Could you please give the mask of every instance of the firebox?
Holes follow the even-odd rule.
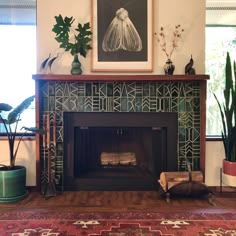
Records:
[[[158,189],[159,185],[157,181],[162,171],[177,171],[177,136],[178,124],[177,113],[173,112],[162,112],[158,113],[146,112],[103,112],[64,112],[64,189],[72,191],[85,190],[151,190]]]

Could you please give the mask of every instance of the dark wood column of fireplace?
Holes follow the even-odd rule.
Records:
[[[117,83],[129,82],[148,83],[158,82],[162,83],[174,83],[178,82],[189,83],[195,83],[199,84],[200,88],[200,93],[199,97],[200,103],[200,137],[200,168],[204,175],[205,169],[205,143],[206,121],[206,87],[209,76],[207,75],[156,75],[152,74],[146,75],[142,74],[132,75],[124,75],[120,74],[112,75],[107,74],[103,75],[102,74],[78,75],[73,75],[39,74],[37,75],[33,75],[33,79],[35,80],[36,84],[36,125],[41,128],[42,124],[42,115],[46,113],[57,113],[57,108],[51,111],[48,107],[48,103],[53,103],[54,100],[50,101],[50,96],[53,91],[48,91],[49,95],[47,95],[49,100],[46,101],[42,94],[46,91],[42,91],[44,85],[48,82],[56,82],[56,86],[60,86],[60,83],[72,83],[72,87],[74,83]],[[36,155],[37,161],[36,165],[37,187],[41,186],[42,163],[40,163],[42,159],[42,146],[41,142],[40,137],[37,136],[36,141]],[[61,137],[62,130],[58,130],[57,131],[57,140],[62,140],[62,135]],[[53,165],[53,172],[56,173],[62,171]],[[58,149],[57,152],[62,156],[64,151],[61,151],[61,146],[58,145]],[[61,116],[59,121],[57,119],[57,124],[61,129],[62,123]],[[61,164],[58,164],[59,168],[61,168]],[[52,93],[52,97],[56,97]],[[63,161],[60,158],[59,162]],[[48,87],[48,90],[52,89]],[[58,91],[61,89],[57,89]]]

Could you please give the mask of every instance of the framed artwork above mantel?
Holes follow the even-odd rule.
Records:
[[[93,32],[92,39],[92,49],[91,70],[94,72],[152,72],[153,70],[153,0],[91,0],[92,32]]]

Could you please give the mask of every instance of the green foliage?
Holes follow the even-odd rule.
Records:
[[[236,107],[236,65],[234,61],[233,66],[233,68],[232,67],[229,52],[227,52],[225,70],[225,86],[223,94],[224,94],[224,100],[221,104],[215,93],[214,95],[219,107],[222,123],[222,138],[224,146],[225,152],[225,159],[229,161],[236,162]],[[233,73],[232,70],[233,69]]]
[[[67,51],[71,51],[70,52],[72,55],[79,54],[83,56],[84,57],[86,57],[88,51],[93,48],[90,45],[92,32],[91,31],[90,23],[88,22],[83,25],[79,23],[77,25],[73,32],[72,32],[74,37],[72,43],[70,40],[70,34],[72,30],[72,26],[75,20],[73,17],[65,17],[63,18],[60,14],[59,16],[55,16],[56,24],[53,26],[52,31],[57,34],[56,35],[55,40],[60,44],[60,48],[64,48],[66,52]]]
[[[13,110],[8,114],[8,124],[12,124],[18,121],[19,118],[22,112],[30,106],[33,101],[35,96],[31,96],[26,99],[19,105]]]
[[[23,138],[28,131],[35,133],[41,134],[45,134],[46,131],[43,130],[36,127],[29,127],[31,128],[26,127],[22,127],[22,131],[23,129],[24,131],[19,137],[16,147],[15,148],[16,137],[18,136],[17,131],[18,124],[21,119],[20,120],[21,115],[31,104],[34,100],[35,96],[31,96],[27,98],[22,102],[15,108],[14,109],[8,104],[4,103],[0,103],[0,123],[4,123],[3,124],[6,130],[6,132],[8,139],[10,155],[10,164],[9,168],[13,168],[15,165],[16,158],[19,147],[20,144]],[[1,113],[4,112],[8,112],[8,115],[5,115]],[[12,127],[13,123],[16,126]]]

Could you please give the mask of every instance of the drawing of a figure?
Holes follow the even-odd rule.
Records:
[[[137,52],[142,50],[142,41],[134,25],[130,19],[127,10],[123,8],[119,8],[116,12],[116,15],[108,27],[108,28],[104,36],[102,44],[102,49],[106,52],[114,52],[119,50],[132,51]]]

